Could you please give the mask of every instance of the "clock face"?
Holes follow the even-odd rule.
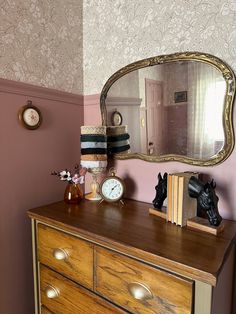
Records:
[[[112,122],[112,125],[117,126],[121,125],[122,123],[122,116],[120,112],[116,111],[114,112],[113,113],[111,118]]]
[[[20,121],[25,128],[33,130],[38,128],[41,124],[42,120],[42,117],[39,109],[31,104],[31,102],[29,101],[30,104],[28,104],[20,108],[18,115]]]
[[[31,108],[29,108],[25,110],[23,114],[23,118],[26,124],[30,126],[35,126],[39,123],[40,117],[38,113],[35,109]]]
[[[101,188],[101,193],[105,200],[106,199],[108,201],[113,202],[117,201],[121,199],[124,193],[124,186],[123,184],[118,178],[114,177],[109,177],[103,181]]]

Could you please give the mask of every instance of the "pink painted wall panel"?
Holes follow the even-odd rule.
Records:
[[[0,156],[1,174],[0,197],[0,246],[1,250],[0,267],[0,314],[29,314],[34,313],[33,300],[33,280],[31,248],[31,230],[30,221],[26,213],[27,209],[63,199],[65,184],[56,177],[50,175],[51,171],[74,167],[75,163],[79,161],[80,155],[80,127],[83,123],[83,108],[82,97],[54,91],[13,82],[6,85],[4,80],[0,80],[0,104],[1,108],[0,123],[0,143],[1,151]],[[40,128],[33,131],[23,128],[19,123],[17,114],[20,107],[26,104],[28,98],[41,110],[43,117],[43,122]]]
[[[221,164],[211,167],[198,167],[176,162],[171,162],[153,163],[140,160],[118,160],[113,163],[117,169],[117,174],[126,180],[127,191],[126,196],[129,198],[135,199],[146,202],[152,202],[155,196],[155,186],[157,183],[157,176],[158,172],[162,173],[166,172],[170,173],[180,171],[198,171],[203,174],[205,179],[214,178],[217,184],[216,192],[219,197],[219,209],[220,213],[224,218],[236,220],[236,162],[236,151],[234,150],[229,158]],[[85,120],[90,124],[89,106],[86,109],[87,97],[93,97],[91,96],[84,96],[85,114]],[[100,112],[98,109],[96,113],[98,122],[100,118]],[[236,110],[234,110],[234,123],[236,123]],[[94,99],[100,100],[99,99],[98,95],[94,95]],[[96,107],[99,109],[99,102]],[[96,120],[94,116],[91,119]],[[95,113],[93,110],[93,116]]]

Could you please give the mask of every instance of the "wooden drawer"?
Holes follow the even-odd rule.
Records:
[[[79,286],[75,283],[71,281],[42,265],[40,267],[40,278],[41,300],[42,305],[45,305],[49,310],[56,314],[100,314],[106,314],[125,313],[125,312],[117,308],[101,298],[83,288]]]
[[[193,282],[189,280],[185,280],[181,278],[168,273],[146,265],[140,262],[113,252],[97,247],[95,255],[96,265],[96,274],[95,291],[109,299],[133,313],[141,313],[145,314],[152,313],[173,313],[186,314],[192,313],[192,308]]]
[[[93,290],[93,245],[85,241],[79,239],[68,234],[58,231],[54,229],[38,223],[38,258],[40,262],[59,272],[89,288]]]

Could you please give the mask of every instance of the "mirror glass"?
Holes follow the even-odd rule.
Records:
[[[135,63],[131,69],[126,67],[117,72],[110,80],[101,95],[101,106],[103,117],[103,124],[112,125],[112,117],[116,110],[122,115],[122,124],[127,125],[130,138],[130,150],[128,154],[115,157],[122,158],[138,158],[153,161],[175,160],[195,164],[209,165],[220,162],[230,154],[234,143],[232,125],[232,104],[235,86],[235,80],[232,71],[218,58],[214,64],[209,56],[202,60],[197,58],[183,58],[176,58],[176,55],[169,55],[166,61],[156,64],[152,62],[151,66],[144,66],[143,62],[151,59]],[[228,117],[226,112],[227,106],[229,111]],[[219,65],[224,65],[223,71]],[[227,75],[224,70],[228,70]]]

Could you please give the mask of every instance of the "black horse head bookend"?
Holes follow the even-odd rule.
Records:
[[[155,187],[156,193],[156,195],[153,201],[152,201],[154,208],[159,209],[161,209],[163,205],[163,203],[167,196],[167,175],[166,171],[163,176],[163,178],[160,172],[158,175],[158,183]]]
[[[219,213],[218,210],[218,201],[219,199],[215,192],[216,183],[212,180],[213,181],[205,183],[201,182],[197,177],[192,176],[189,181],[188,189],[189,195],[189,196],[197,199],[197,211],[199,216],[206,216],[208,219],[211,225],[215,226],[219,226],[222,220],[222,218]]]

